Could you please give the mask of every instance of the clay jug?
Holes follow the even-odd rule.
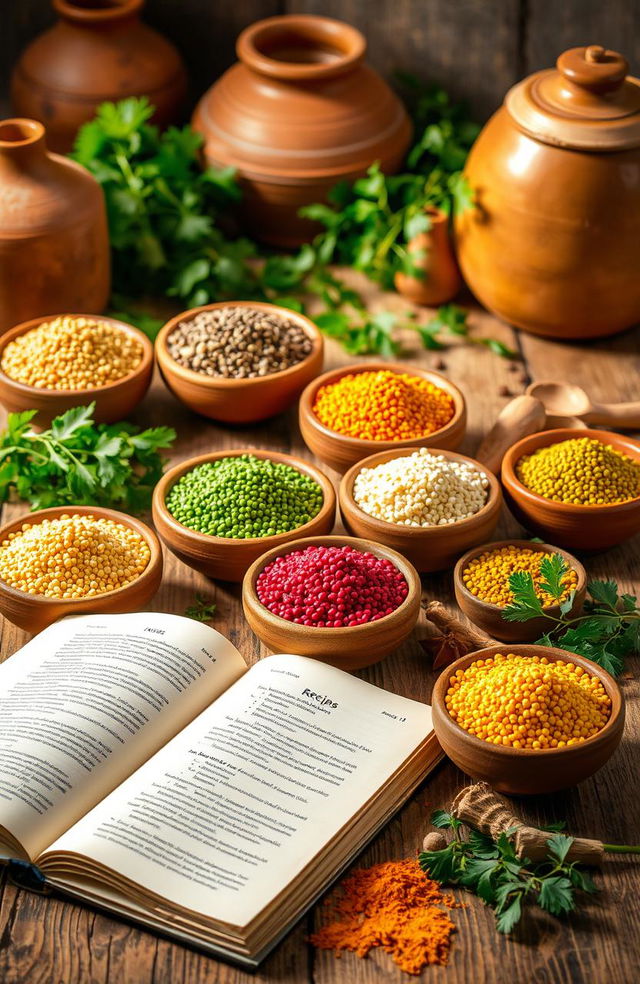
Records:
[[[536,73],[509,90],[504,105],[485,126],[472,149],[464,171],[477,197],[477,208],[456,217],[457,254],[464,279],[483,304],[506,321],[536,334],[557,338],[586,339],[614,334],[640,320],[640,276],[637,268],[640,239],[640,80],[627,76],[628,64],[621,55],[598,46],[572,48],[558,57],[557,68]]]
[[[109,295],[110,283],[109,245],[104,201],[101,187],[84,168],[66,158],[47,152],[43,126],[39,122],[23,119],[11,119],[0,122],[0,332],[37,316],[71,312],[98,313],[104,309]]]
[[[449,218],[441,209],[429,206],[426,210],[431,224],[428,230],[415,236],[409,243],[407,249],[410,254],[415,254],[414,264],[421,272],[423,276],[413,276],[402,273],[395,274],[394,283],[397,291],[416,304],[432,306],[437,306],[451,300],[458,293],[462,284],[449,233]]]
[[[212,166],[236,166],[245,185],[244,219],[247,229],[258,238],[278,246],[293,247],[308,239],[314,226],[297,215],[300,206],[324,200],[329,189],[340,180],[359,178],[376,159],[387,173],[397,170],[411,139],[411,125],[402,104],[382,78],[363,62],[366,49],[365,39],[355,28],[334,19],[309,15],[286,15],[259,21],[242,32],[235,47],[240,61],[226,72],[200,101],[193,116],[193,126],[205,136],[205,158]]]
[[[53,6],[60,18],[56,24],[33,41],[22,54],[12,77],[12,101],[15,115],[35,118],[46,125],[49,146],[57,152],[68,152],[71,148],[78,128],[94,116],[97,106],[104,101],[117,101],[126,97],[146,95],[156,108],[153,120],[162,127],[179,121],[186,91],[186,74],[181,58],[173,45],[139,19],[139,12],[145,0],[53,0]]]

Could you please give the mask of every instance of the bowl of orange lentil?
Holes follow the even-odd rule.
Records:
[[[594,774],[610,759],[621,741],[625,715],[623,696],[615,680],[595,662],[558,648],[523,644],[491,646],[464,656],[445,668],[436,681],[432,696],[433,729],[446,755],[465,773],[478,780],[485,780],[496,790],[513,795],[541,795],[573,786]]]
[[[308,384],[301,396],[299,406],[299,423],[302,436],[308,448],[322,461],[342,474],[359,461],[377,452],[402,448],[430,447],[451,450],[457,448],[463,439],[466,427],[466,403],[463,395],[457,386],[444,376],[432,370],[380,362],[368,362],[338,368],[324,373]]]

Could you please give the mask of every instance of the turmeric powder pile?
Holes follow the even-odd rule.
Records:
[[[416,859],[383,863],[368,869],[356,870],[341,883],[342,894],[337,900],[331,899],[325,904],[331,907],[334,920],[310,937],[310,943],[321,949],[334,949],[339,956],[342,950],[349,950],[364,958],[373,948],[382,948],[404,972],[418,976],[427,964],[447,964],[451,937],[456,928],[448,914],[437,906],[455,907],[453,897],[443,894],[438,883],[427,878]]]

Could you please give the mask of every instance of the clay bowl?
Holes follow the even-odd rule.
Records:
[[[548,631],[550,623],[543,618],[532,619],[526,622],[510,622],[502,618],[502,608],[481,600],[469,591],[463,581],[463,573],[469,563],[485,552],[494,550],[511,545],[551,555],[560,553],[567,565],[575,570],[578,581],[573,604],[568,615],[573,616],[578,614],[585,600],[587,579],[585,570],[581,563],[569,553],[552,545],[526,540],[509,539],[483,544],[470,550],[459,559],[454,570],[454,587],[456,600],[460,608],[473,623],[494,638],[507,642],[528,642],[537,639]],[[551,605],[545,609],[552,617],[560,617],[560,605]]]
[[[466,425],[466,404],[462,392],[446,377],[431,370],[385,362],[371,362],[351,365],[328,371],[309,383],[301,396],[299,406],[299,425],[305,443],[319,459],[342,474],[362,459],[379,452],[425,446],[441,449],[456,449],[464,437]],[[333,383],[346,374],[385,370],[427,379],[449,394],[454,402],[454,415],[445,426],[427,436],[404,441],[377,441],[354,438],[332,431],[321,423],[312,410],[316,394],[320,387],[329,383]]]
[[[472,546],[486,541],[492,534],[498,522],[502,508],[502,493],[498,480],[477,461],[454,452],[434,447],[433,452],[451,460],[468,464],[485,473],[489,482],[487,501],[480,511],[474,515],[450,525],[421,528],[404,526],[377,519],[362,510],[356,503],[353,496],[353,485],[358,474],[364,467],[371,467],[398,457],[405,457],[412,453],[412,448],[403,447],[373,454],[351,467],[341,480],[339,491],[340,512],[345,527],[352,535],[366,538],[388,546],[402,554],[422,573],[448,569],[454,565],[459,555]]]
[[[311,657],[348,671],[359,669],[377,663],[400,646],[411,633],[419,616],[421,596],[421,582],[415,568],[401,555],[385,546],[368,540],[339,536],[323,536],[306,538],[271,550],[261,556],[251,565],[243,580],[242,597],[244,613],[250,627],[262,642],[273,652],[286,653]],[[310,546],[341,546],[345,545],[388,559],[405,576],[409,590],[404,602],[391,614],[374,622],[358,626],[339,628],[310,627],[296,624],[271,613],[258,599],[256,585],[260,572],[277,557]]]
[[[623,542],[640,531],[640,497],[619,504],[599,505],[575,505],[551,501],[529,490],[517,478],[515,470],[518,460],[524,455],[546,446],[579,436],[588,436],[610,445],[640,463],[640,442],[612,432],[593,429],[586,435],[576,433],[575,429],[556,429],[531,435],[512,445],[503,458],[501,477],[507,503],[514,516],[527,528],[549,541],[567,548],[590,552],[606,549]]]
[[[432,697],[433,726],[439,742],[447,756],[463,771],[475,779],[487,781],[495,790],[512,795],[536,795],[550,793],[575,785],[592,775],[606,763],[619,745],[623,732],[625,712],[622,694],[615,680],[605,671],[590,660],[556,648],[527,645],[495,645],[464,656],[443,670],[435,684]],[[445,702],[450,677],[460,669],[464,669],[477,659],[508,652],[529,656],[545,656],[551,661],[571,661],[585,668],[590,674],[599,678],[612,702],[611,716],[603,729],[584,743],[559,749],[519,749],[491,744],[468,733],[449,717]]]
[[[320,470],[304,460],[280,453],[249,448],[244,448],[210,453],[188,459],[175,466],[164,475],[154,490],[152,507],[153,521],[160,537],[168,548],[186,565],[210,577],[225,581],[240,582],[252,563],[266,551],[309,536],[323,535],[331,532],[335,523],[336,498],[332,483]],[[311,521],[292,531],[271,536],[245,539],[222,538],[200,533],[183,525],[171,515],[166,506],[166,498],[172,486],[186,473],[201,464],[223,458],[240,456],[244,454],[287,464],[311,478],[323,489],[324,501],[320,511]]]
[[[324,346],[323,337],[312,321],[301,314],[272,304],[250,301],[232,301],[209,304],[185,311],[173,318],[161,329],[155,344],[157,361],[164,381],[175,397],[196,413],[218,421],[234,424],[254,423],[276,415],[288,409],[309,382],[322,371]],[[295,322],[302,327],[312,341],[312,349],[309,355],[295,366],[266,376],[248,379],[230,379],[219,376],[210,376],[182,367],[170,356],[167,346],[167,339],[180,322],[191,319],[201,312],[224,307],[259,309]]]
[[[25,524],[33,525],[48,519],[55,519],[64,514],[80,514],[110,519],[135,530],[144,537],[151,551],[149,562],[142,574],[129,585],[91,598],[66,600],[52,598],[41,595],[32,595],[12,587],[0,580],[0,613],[9,621],[31,633],[37,633],[58,619],[67,615],[127,613],[142,610],[156,593],[161,583],[163,567],[162,549],[155,532],[143,522],[126,514],[106,508],[89,506],[64,506],[39,510],[21,516],[0,528],[0,543],[10,534],[16,532]]]
[[[71,408],[96,402],[94,418],[98,423],[111,423],[127,418],[144,397],[149,387],[152,377],[154,360],[152,343],[142,331],[120,320],[101,315],[81,314],[73,314],[65,316],[108,323],[135,337],[142,345],[143,355],[140,363],[130,374],[100,387],[78,390],[50,390],[26,385],[11,378],[0,368],[0,402],[8,412],[17,412],[34,409],[38,411],[33,423],[39,427],[47,427],[52,419]],[[0,364],[6,344],[38,325],[66,315],[51,315],[25,321],[8,331],[0,339]]]

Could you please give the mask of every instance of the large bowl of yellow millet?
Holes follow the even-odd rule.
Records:
[[[446,377],[432,370],[381,362],[372,362],[340,367],[324,373],[308,384],[301,396],[299,406],[299,423],[302,436],[308,448],[323,462],[341,473],[346,472],[352,465],[373,454],[389,450],[425,447],[453,450],[463,441],[466,428],[466,405],[462,392]]]
[[[0,338],[0,401],[7,411],[16,412],[34,409],[38,411],[35,424],[46,427],[54,417],[75,406],[95,403],[95,420],[107,424],[125,418],[141,401],[150,385],[153,369],[153,346],[145,334],[135,327],[117,319],[99,315],[64,314],[27,321],[13,328]]]
[[[589,777],[606,763],[620,743],[624,724],[624,701],[615,679],[592,661],[557,648],[532,645],[495,645],[460,658],[443,671],[435,683],[432,699],[433,726],[443,750],[456,765],[473,778],[489,782],[497,790],[517,796],[548,793],[572,786]]]
[[[143,609],[159,588],[162,575],[162,550],[155,532],[138,519],[111,509],[89,506],[66,506],[39,510],[22,516],[0,528],[0,613],[13,623],[31,632],[37,632],[63,616],[73,614],[130,612]]]
[[[585,551],[602,550],[623,542],[640,531],[640,442],[630,437],[606,431],[594,430],[579,431],[563,428],[530,435],[513,445],[504,455],[501,476],[507,504],[517,519],[529,530],[563,547]]]
[[[545,558],[549,559],[555,554],[561,556],[567,570],[561,580],[563,588],[560,603],[567,603],[571,598],[571,606],[567,614],[571,616],[577,615],[581,609],[586,595],[586,572],[582,564],[571,554],[556,546],[532,540],[511,539],[482,544],[467,551],[456,563],[453,576],[456,601],[463,612],[476,625],[493,638],[507,642],[526,642],[536,640],[545,634],[551,623],[547,619],[560,617],[560,606],[544,588]],[[506,620],[503,616],[504,610],[515,600],[509,580],[517,571],[530,575],[534,590],[542,605],[546,615],[523,622]]]

